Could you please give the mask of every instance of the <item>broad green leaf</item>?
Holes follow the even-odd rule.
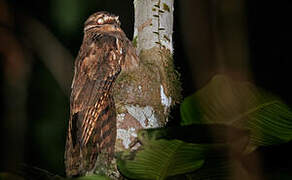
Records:
[[[231,165],[230,161],[227,160],[229,159],[218,158],[220,159],[210,159],[206,160],[203,166],[199,169],[193,172],[186,174],[175,176],[168,178],[168,180],[185,180],[183,179],[190,180],[226,180],[231,179],[232,173],[233,165]]]
[[[239,161],[235,159],[230,160],[221,158],[219,159],[208,159],[202,168],[201,168],[197,171],[187,174],[188,180],[247,180],[254,179],[254,175],[247,171],[247,169],[243,166],[242,162]]]
[[[207,85],[191,96],[187,97],[181,105],[181,109],[182,125],[197,124],[224,124],[250,131],[250,143],[246,151],[249,152],[253,151],[256,147],[282,143],[292,140],[292,113],[290,108],[277,97],[263,90],[256,87],[252,84],[247,82],[237,82],[232,80],[226,76],[222,75],[217,75]]]
[[[123,156],[118,162],[118,167],[122,174],[129,178],[134,179],[151,179],[155,180],[159,179],[165,179],[166,177],[184,173],[191,172],[201,167],[204,163],[204,159],[205,147],[201,145],[195,144],[186,143],[182,141],[176,140],[153,140],[155,141],[150,141],[139,150],[136,153],[134,157],[130,156]]]
[[[177,139],[185,142],[198,144],[231,143],[238,140],[243,138],[248,139],[248,135],[249,135],[248,131],[222,124],[196,124],[194,125],[178,126],[158,128],[146,129],[140,130],[138,133],[138,140],[144,144],[149,141],[162,139],[171,140]]]

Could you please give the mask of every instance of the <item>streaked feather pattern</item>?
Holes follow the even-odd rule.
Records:
[[[137,58],[133,46],[124,33],[120,28],[120,24],[117,17],[106,12],[98,12],[89,17],[85,24],[85,32],[83,42],[75,62],[75,72],[72,84],[72,90],[70,100],[70,115],[68,132],[66,145],[65,160],[67,177],[83,175],[87,172],[92,171],[95,167],[98,154],[102,153],[106,153],[109,161],[113,158],[116,135],[116,116],[114,100],[112,94],[112,88],[118,76],[126,64],[133,64],[132,61]],[[129,63],[124,63],[128,59]],[[100,24],[101,21],[105,24]]]

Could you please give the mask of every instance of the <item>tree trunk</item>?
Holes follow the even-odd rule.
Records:
[[[136,138],[139,129],[162,127],[167,123],[170,110],[171,107],[180,100],[180,92],[181,88],[178,74],[174,68],[172,55],[173,51],[172,37],[173,29],[173,0],[134,0],[135,16],[134,35],[133,42],[140,60],[138,67],[130,72],[121,73],[115,85],[114,96],[117,112],[117,128],[116,151],[131,150],[135,149],[138,145],[131,147]]]

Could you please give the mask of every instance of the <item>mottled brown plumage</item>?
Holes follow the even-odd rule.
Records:
[[[138,60],[134,48],[120,27],[120,23],[117,16],[104,12],[97,12],[89,17],[84,26],[84,38],[77,58],[75,62],[75,72],[72,84],[72,90],[70,100],[70,116],[65,155],[66,172],[67,176],[78,176],[94,170],[98,154],[102,153],[106,154],[107,159],[107,163],[111,161],[114,155],[114,150],[116,135],[116,115],[112,89],[115,81],[122,70],[124,71],[138,65]]]

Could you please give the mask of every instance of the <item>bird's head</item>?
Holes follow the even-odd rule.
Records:
[[[112,31],[116,31],[120,29],[120,24],[119,17],[104,11],[99,12],[95,13],[89,17],[86,21],[84,25],[84,32],[94,29],[94,30],[103,31],[108,31],[106,32]]]

